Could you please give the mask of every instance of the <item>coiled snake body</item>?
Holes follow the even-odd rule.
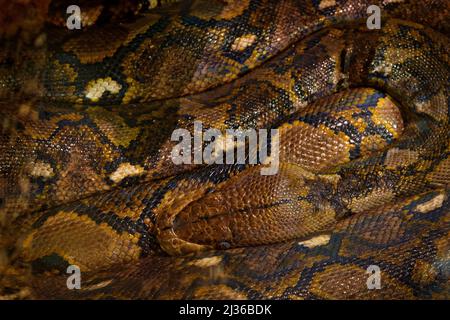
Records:
[[[26,286],[31,298],[276,298],[280,299],[387,298],[449,298],[449,218],[450,144],[449,135],[450,85],[448,5],[445,1],[284,0],[278,1],[248,0],[244,1],[189,1],[143,12],[123,23],[106,23],[76,32],[48,26],[46,50],[23,50],[20,62],[11,63],[7,43],[2,47],[0,70],[2,129],[0,144],[1,215],[4,222],[1,244],[7,249],[9,266],[3,268],[2,287]],[[170,155],[176,143],[170,139],[175,129],[183,128],[192,132],[194,121],[201,121],[205,129],[278,129],[280,166],[276,175],[260,175],[261,164],[174,164]],[[81,290],[67,290],[67,265],[77,265],[83,273]],[[368,6],[381,7],[382,28],[370,30],[366,24]],[[381,270],[381,289],[367,288],[368,270],[372,265]],[[32,83],[37,84],[31,94],[21,92]]]

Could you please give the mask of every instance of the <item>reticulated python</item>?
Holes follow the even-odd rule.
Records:
[[[326,298],[449,298],[449,220],[450,142],[449,138],[450,80],[448,5],[447,1],[281,0],[250,0],[242,1],[189,1],[147,10],[141,6],[134,17],[103,19],[84,30],[71,30],[51,24],[45,27],[46,42],[18,49],[14,40],[4,40],[0,52],[0,86],[2,130],[0,141],[0,169],[2,233],[2,296],[25,288],[27,298]],[[170,155],[177,142],[171,141],[171,134],[180,127],[192,131],[194,121],[201,121],[205,129],[278,129],[280,169],[276,175],[260,175],[260,165],[207,164],[175,165]],[[67,290],[67,265],[78,265],[84,277],[81,290]],[[366,22],[370,4],[381,8],[381,29],[368,29]],[[381,289],[367,289],[368,266],[377,266],[381,271]],[[102,16],[95,7],[88,10],[93,17]]]

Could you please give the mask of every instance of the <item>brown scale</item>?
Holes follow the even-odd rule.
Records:
[[[322,40],[321,44],[305,51],[301,44],[288,52],[287,56],[273,61],[272,63],[249,74],[232,85],[192,97],[138,105],[120,105],[107,108],[90,106],[53,105],[47,102],[41,102],[37,109],[43,111],[49,111],[56,114],[47,120],[37,119],[39,113],[25,104],[19,110],[19,115],[15,114],[16,104],[5,103],[1,112],[12,123],[20,123],[26,128],[24,132],[6,131],[5,139],[17,136],[24,141],[31,141],[24,144],[25,151],[20,150],[19,159],[8,173],[8,184],[12,187],[19,188],[18,182],[24,174],[23,180],[30,181],[29,161],[35,161],[38,150],[46,156],[42,161],[47,166],[51,166],[58,185],[70,186],[76,181],[92,181],[79,188],[55,192],[53,180],[41,179],[37,182],[29,181],[32,187],[38,189],[38,183],[42,183],[47,187],[26,203],[31,207],[62,203],[61,200],[72,201],[100,190],[105,190],[120,183],[134,172],[144,180],[167,177],[193,169],[194,165],[174,165],[170,156],[171,151],[177,143],[170,141],[170,135],[175,128],[183,128],[193,133],[193,121],[202,121],[205,125],[223,130],[237,126],[244,129],[267,126],[283,116],[288,115],[306,104],[304,97],[297,97],[292,91],[295,84],[293,76],[306,75],[307,81],[300,80],[300,85],[307,87],[313,81],[318,83],[325,76],[333,86],[329,89],[326,83],[309,88],[307,96],[322,95],[332,92],[337,83],[343,76],[339,70],[339,55],[344,43],[333,30],[314,36]],[[18,201],[15,194],[9,194],[6,199],[7,207],[3,211],[12,212],[19,201],[24,205],[20,192]],[[293,101],[292,107],[284,107],[286,100],[280,93],[279,89],[287,92]],[[273,70],[280,65],[286,66],[289,62],[292,66],[284,72],[275,76]],[[303,63],[296,63],[291,59],[297,55],[302,55],[311,62]],[[72,126],[61,126],[57,124],[64,119],[73,122]],[[324,76],[317,69],[324,64],[329,66]],[[5,163],[14,156],[14,149],[5,154]],[[116,161],[120,163],[105,171],[106,164]],[[230,100],[237,106],[231,114]],[[132,128],[127,125],[131,120],[137,122]],[[41,139],[48,139],[52,140],[42,145]],[[82,121],[87,118],[95,127]],[[57,159],[58,165],[52,165],[52,159]],[[57,196],[62,192],[66,193],[63,199]],[[136,170],[121,170],[133,166]],[[183,120],[187,114],[192,119]],[[77,164],[84,165],[76,170]],[[264,94],[260,91],[264,85]],[[230,117],[236,119],[230,122]],[[75,162],[69,161],[78,158]]]
[[[52,52],[71,55],[75,53],[78,58],[85,56],[92,58],[92,47],[96,42],[89,41],[92,37],[91,32],[73,32],[64,28],[56,31],[44,30],[49,43],[46,62],[36,65],[32,72],[22,74],[19,69],[14,83],[0,79],[5,86],[14,90],[33,79],[40,78],[46,89],[36,94],[42,95],[52,100],[106,104],[136,101],[144,101],[175,97],[204,91],[235,79],[252,69],[318,28],[318,23],[330,24],[334,20],[347,22],[367,17],[366,9],[370,5],[379,5],[385,15],[406,19],[416,17],[416,13],[433,9],[438,13],[419,22],[447,31],[448,27],[442,16],[444,10],[434,3],[431,8],[427,3],[412,1],[396,4],[387,3],[383,1],[351,0],[336,2],[322,1],[318,6],[293,0],[274,1],[264,0],[255,1],[249,22],[237,18],[245,14],[244,8],[250,3],[214,1],[205,5],[203,0],[193,2],[189,9],[182,3],[169,10],[170,16],[167,21],[167,25],[161,32],[157,31],[137,48],[114,58],[114,62],[104,68],[101,76],[89,70],[90,66],[80,61],[70,63],[70,68],[78,70],[77,84],[82,87],[82,91],[75,94],[71,92],[72,82],[54,82],[54,76],[63,72],[56,64]],[[100,79],[109,81],[109,86],[120,87],[120,90],[112,90],[102,98],[92,99],[92,83]],[[204,21],[205,27],[201,28],[181,23],[184,17],[176,14],[187,10],[189,15],[198,16]],[[216,20],[233,21],[232,30],[242,30],[244,34],[233,35],[226,29],[206,27]],[[117,29],[117,23],[110,23],[95,29],[96,39],[108,37],[110,30]],[[135,31],[142,35],[145,30],[123,24],[118,28],[132,37],[137,36]],[[78,53],[64,47],[78,37],[80,44],[89,43],[78,48]],[[109,51],[113,51],[121,41],[122,32],[118,32],[117,39],[111,38]],[[156,11],[150,11],[150,27],[163,13]],[[126,62],[127,58],[139,53],[139,63],[132,65]],[[258,38],[250,32],[252,27],[260,30]],[[177,71],[177,77],[168,76],[168,71]],[[224,47],[228,47],[228,55],[221,52]],[[175,38],[180,38],[178,43],[169,44]],[[250,56],[243,47],[250,47],[251,51]],[[32,51],[30,61],[36,60]],[[59,38],[64,35],[62,42],[55,40]],[[328,10],[329,15],[324,16],[324,10]],[[112,79],[123,71],[118,79]],[[145,69],[146,73],[135,76]],[[444,2],[442,6],[449,5]]]
[[[448,41],[446,37],[414,23],[386,20],[381,31],[370,31],[363,27],[341,26],[321,31],[235,82],[213,92],[149,105],[143,114],[133,106],[99,107],[73,106],[75,110],[53,115],[3,101],[3,112],[7,117],[2,135],[1,184],[13,196],[2,219],[16,225],[2,230],[1,244],[15,249],[12,266],[2,266],[1,288],[27,289],[31,297],[216,298],[427,298],[448,298],[448,286],[442,266],[448,264],[449,209],[448,178]],[[167,134],[178,126],[190,125],[192,119],[201,119],[212,126],[248,128],[279,127],[283,149],[278,175],[260,176],[260,165],[241,168],[208,166],[195,171],[188,167],[183,174],[170,166],[165,180],[150,181],[166,170]],[[319,20],[329,21],[327,17],[291,10],[293,2],[281,1],[278,14],[289,17],[284,23],[272,18],[272,7],[263,1],[251,15],[261,29],[276,21],[275,44],[267,58],[292,42],[308,28],[291,32],[295,22],[311,27]],[[63,195],[63,205],[12,220],[10,215],[19,215],[34,207],[34,198],[23,209],[20,196],[34,191],[30,175],[48,179],[65,172],[64,188],[54,189]],[[76,152],[56,156],[55,163],[39,158],[31,165],[26,161],[53,142],[47,140],[59,120],[79,121],[81,113],[96,125],[87,127],[83,124],[58,138],[54,150],[74,145]],[[67,263],[78,263],[83,269],[83,291],[66,291],[66,277],[46,273],[28,277],[27,271],[31,265],[60,262],[54,268],[62,270]],[[156,152],[143,156],[152,143],[136,146],[125,151],[140,161],[117,161],[112,168],[95,167],[95,159],[101,155],[107,160],[118,160],[106,148],[119,152],[137,138],[129,121],[136,117],[147,130],[139,142],[157,142]],[[202,90],[239,76],[241,71],[233,69],[230,77],[221,77],[220,82],[202,82],[208,71],[187,83],[167,80],[172,75],[162,74],[168,87],[159,97]],[[209,18],[222,14],[224,19],[239,16],[245,7],[230,2],[226,10],[198,9],[196,16]],[[367,290],[367,264],[380,265],[383,273],[383,290]],[[339,14],[351,19],[366,16],[366,1],[344,2]],[[369,115],[361,118],[361,101],[379,91],[368,88],[345,89],[349,86],[373,86],[388,92],[365,110]],[[100,99],[99,90],[115,91],[118,84],[108,79],[91,79],[90,96]],[[424,8],[409,1],[391,6],[392,14],[413,17]],[[86,189],[95,171],[101,179],[93,182],[92,190],[105,184],[112,191],[76,196],[76,187]],[[443,3],[429,25],[446,31],[447,8]],[[251,34],[244,34],[229,45],[237,52],[255,41]],[[268,48],[264,40],[244,64],[251,68],[262,62],[256,58]],[[213,44],[210,51],[200,51],[207,63],[223,56]],[[155,120],[161,124],[162,135],[143,125]],[[260,98],[255,92],[254,82],[260,80],[266,86]],[[44,101],[41,111],[54,111],[61,107]],[[173,59],[160,65],[176,71],[180,66]],[[336,151],[321,153],[322,145],[337,144]],[[317,5],[332,10],[337,4],[324,0]],[[132,177],[146,176],[147,182],[133,185]],[[187,67],[204,68],[201,61],[193,60]],[[40,205],[57,203],[45,194]],[[198,42],[203,34],[191,30]],[[237,66],[226,59],[218,59],[226,65]],[[336,130],[336,123],[342,123],[345,130]],[[316,8],[303,8],[309,13],[318,12]],[[19,275],[16,268],[25,267],[25,273]],[[163,113],[167,106],[172,107],[169,114]],[[167,257],[171,255],[188,254],[181,257]]]
[[[297,122],[281,126],[280,133],[284,145],[290,145],[289,151],[281,150],[280,155],[281,165],[279,174],[268,176],[261,176],[259,166],[249,169],[216,186],[192,181],[185,187],[181,186],[165,194],[164,198],[154,211],[157,221],[155,229],[151,228],[163,250],[173,255],[213,247],[230,247],[271,243],[290,239],[296,237],[304,237],[331,228],[338,219],[345,213],[322,194],[313,201],[310,197],[316,192],[313,181],[318,181],[319,186],[330,185],[334,188],[339,181],[339,176],[316,177],[312,172],[318,170],[316,158],[321,162],[322,156],[316,157],[316,150],[307,146],[303,149],[310,139],[308,135],[312,134],[315,140],[322,135],[328,139],[338,139],[339,135],[327,129],[304,127]],[[353,91],[340,93],[329,98],[320,100],[293,117],[309,113],[309,109],[316,113],[333,111],[329,114],[338,118],[377,92],[371,89],[354,89]],[[396,129],[392,134],[394,138],[401,134],[403,125],[397,107],[387,98],[376,100],[371,109],[374,115],[379,113],[385,117],[377,120],[387,127]],[[31,260],[48,255],[54,250],[49,239],[59,239],[50,235],[40,250],[40,233],[32,233],[24,241],[22,250],[33,254],[26,259]],[[344,134],[342,142],[347,148],[338,147],[339,153],[323,159],[324,163],[318,167],[323,170],[349,161],[349,153],[352,143],[350,138]],[[76,262],[79,255],[62,244],[58,244],[68,261]],[[157,189],[155,185],[145,185],[136,190],[137,194]],[[105,196],[91,198],[86,204],[104,203]],[[120,216],[129,209],[119,207],[112,210]],[[62,209],[61,218],[65,217],[64,211],[68,213],[78,209],[69,207]],[[129,213],[141,212],[145,208],[140,206],[131,208]],[[102,248],[106,260],[111,258],[110,253]],[[242,199],[242,193],[252,191],[250,195]],[[109,215],[111,209],[102,209],[105,215]],[[44,223],[52,225],[53,217]],[[117,257],[116,263],[123,262],[122,257]],[[93,269],[81,261],[80,263],[88,269]],[[385,142],[378,147],[382,149],[387,146]],[[210,188],[214,188],[214,192],[205,194]],[[91,233],[90,229],[85,229],[86,235]],[[49,233],[40,227],[44,235]],[[268,227],[262,228],[261,221]],[[330,198],[333,191],[328,191]]]

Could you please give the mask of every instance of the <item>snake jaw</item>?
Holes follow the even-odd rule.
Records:
[[[189,203],[175,213],[162,215],[157,224],[157,235],[158,241],[163,250],[172,255],[177,255],[210,249],[225,249],[244,246],[251,246],[276,243],[296,238],[304,238],[311,234],[327,230],[336,222],[337,213],[329,201],[337,179],[336,175],[329,175],[319,176],[305,170],[295,164],[282,164],[279,174],[274,176],[261,176],[257,165],[235,176],[209,193]],[[244,192],[253,191],[251,197],[243,198]],[[331,194],[324,195],[325,190]]]
[[[205,245],[201,245],[191,242],[180,239],[173,229],[165,229],[165,230],[158,232],[158,240],[161,247],[164,251],[170,255],[176,256],[183,255],[199,251],[205,251],[209,249],[213,249],[212,246]]]

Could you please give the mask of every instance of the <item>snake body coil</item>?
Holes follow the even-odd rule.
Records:
[[[10,289],[26,284],[32,298],[238,298],[319,299],[348,298],[449,298],[450,66],[448,30],[448,3],[441,1],[280,0],[248,0],[244,1],[188,1],[142,12],[123,23],[100,23],[82,31],[69,31],[52,25],[45,28],[48,42],[45,48],[24,50],[17,61],[7,42],[0,51],[0,115],[4,119],[0,139],[0,171],[2,232],[1,243],[11,253],[0,284]],[[178,142],[170,138],[175,129],[185,129],[193,135],[195,122],[201,122],[204,130],[276,129],[279,145],[279,169],[275,175],[261,175],[262,164],[175,164],[170,154]],[[66,266],[78,265],[83,273],[82,290],[66,290]],[[366,24],[368,6],[377,5],[382,13],[382,28],[370,30]],[[377,266],[382,272],[382,289],[370,291],[367,286],[368,267]],[[34,83],[32,94],[23,90]]]

